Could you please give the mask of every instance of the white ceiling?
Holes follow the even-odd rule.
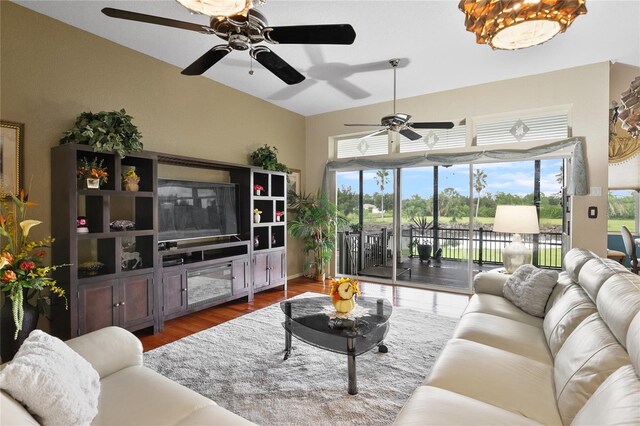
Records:
[[[392,72],[387,62],[390,58],[405,58],[398,72],[398,98],[403,98],[610,60],[640,67],[640,0],[615,1],[605,0],[587,2],[588,13],[577,18],[567,32],[542,45],[517,51],[499,51],[475,43],[475,36],[465,30],[463,13],[458,10],[458,0],[440,1],[342,1],[269,0],[259,9],[267,18],[271,26],[341,23],[351,23],[357,34],[354,45],[338,46],[268,45],[280,56],[308,78],[300,85],[288,86],[254,61],[255,74],[249,75],[249,53],[234,51],[204,74],[203,76],[305,116],[391,100],[393,96]],[[208,17],[191,14],[174,0],[103,1],[13,0],[18,4],[177,66],[176,74],[213,46],[224,42],[215,36],[148,24],[110,18],[99,12],[105,6],[208,25]]]

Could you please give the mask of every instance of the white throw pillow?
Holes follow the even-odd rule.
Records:
[[[0,372],[0,389],[5,391],[22,404],[44,425],[89,425],[97,414],[100,389],[100,377],[92,365],[59,339],[39,330],[34,330],[23,343],[13,360]]]
[[[558,279],[558,273],[555,271],[541,269],[529,264],[525,264],[516,269],[506,282],[503,288],[503,296],[525,312],[538,317],[544,317],[545,307],[551,293]]]

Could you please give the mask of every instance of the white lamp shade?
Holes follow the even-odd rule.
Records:
[[[494,221],[493,231],[507,233],[530,234],[536,234],[540,232],[539,228],[537,212],[535,206],[521,206],[499,205],[498,204]]]

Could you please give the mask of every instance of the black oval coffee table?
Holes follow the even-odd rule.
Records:
[[[335,318],[336,312],[328,295],[321,297],[299,298],[284,301],[280,303],[281,308],[285,314],[283,325],[285,329],[285,361],[291,354],[291,335],[310,345],[326,350],[347,355],[348,371],[348,393],[352,395],[357,394],[356,357],[378,346],[380,352],[386,353],[388,349],[384,344],[384,339],[390,327],[389,321],[392,311],[392,305],[385,299],[366,297],[358,297],[357,306],[350,318]]]

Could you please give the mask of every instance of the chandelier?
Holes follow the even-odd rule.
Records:
[[[616,108],[617,118],[621,120],[621,127],[630,133],[632,137],[637,138],[640,134],[640,75],[631,82],[630,89],[621,94],[621,101],[622,105]]]
[[[465,25],[467,30],[474,33],[478,44],[488,44],[495,49],[514,50],[529,47],[546,42],[557,34],[566,30],[578,15],[587,13],[586,0],[461,0],[458,8],[466,14]]]
[[[253,6],[253,0],[176,0],[182,5],[193,12],[209,16],[226,17],[240,14],[245,15],[248,10]],[[258,0],[258,4],[263,4],[265,0]]]

